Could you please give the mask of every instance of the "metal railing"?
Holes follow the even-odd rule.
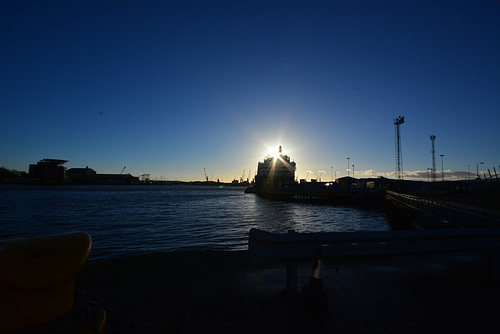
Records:
[[[500,213],[471,206],[448,202],[425,198],[396,192],[387,190],[386,195],[388,199],[404,205],[423,214],[432,216],[453,224],[461,228],[500,227]]]
[[[377,255],[434,253],[483,250],[487,253],[489,276],[495,280],[500,280],[500,228],[478,228],[472,229],[409,230],[401,231],[347,232],[301,233],[290,231],[284,234],[272,233],[252,228],[249,233],[249,253],[260,257],[283,260],[287,262],[287,283],[286,290],[293,295],[297,290],[297,260],[302,259],[313,259],[318,250],[321,250],[324,257],[360,256]]]

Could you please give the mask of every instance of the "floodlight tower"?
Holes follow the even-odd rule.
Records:
[[[431,151],[432,155],[432,181],[435,182],[435,149],[434,142],[436,138],[436,136],[434,135],[430,135],[430,138],[432,143],[432,147]]]
[[[400,129],[400,125],[404,123],[404,116],[400,116],[394,120],[395,128],[396,136],[395,134],[396,140],[396,163],[397,179],[402,181],[403,177],[403,168],[402,157],[401,146]]]

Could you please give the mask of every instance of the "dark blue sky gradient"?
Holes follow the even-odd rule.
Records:
[[[444,169],[457,173],[484,160],[483,170],[500,166],[500,4],[497,0],[473,1],[70,1],[5,1],[0,4],[0,107],[2,118],[0,125],[0,166],[27,171],[29,164],[44,158],[68,159],[67,167],[91,167],[102,173],[119,173],[124,166],[134,175],[149,173],[154,178],[185,180],[202,180],[204,167],[208,174],[226,181],[241,177],[242,169],[255,171],[258,162],[280,145],[297,163],[299,177],[304,178],[307,172],[326,171],[322,179],[329,179],[333,168],[339,177],[347,174],[347,156],[355,166],[356,176],[393,176],[395,165],[394,118],[404,114],[406,122],[401,126],[405,178],[425,177],[432,161],[429,135],[436,135],[436,155],[444,154]]]

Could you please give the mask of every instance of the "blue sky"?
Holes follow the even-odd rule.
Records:
[[[425,178],[432,163],[430,134],[436,135],[436,168],[441,171],[441,153],[446,177],[464,177],[468,167],[474,172],[479,161],[482,172],[500,168],[500,2],[494,0],[460,1],[56,1],[1,1],[0,6],[0,107],[2,118],[0,125],[0,166],[27,171],[28,165],[44,158],[67,159],[67,168],[88,166],[101,173],[120,173],[123,167],[133,175],[150,173],[152,178],[175,180],[203,180],[203,167],[209,176],[227,181],[256,170],[258,162],[281,146],[297,164],[299,178],[323,173],[322,179],[347,175],[347,156],[357,177],[376,176],[395,177],[395,134],[393,120],[400,115],[406,117],[401,132],[404,178]]]

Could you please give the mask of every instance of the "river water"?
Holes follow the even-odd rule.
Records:
[[[245,194],[242,187],[190,186],[185,185],[173,186],[50,186],[0,185],[0,240],[10,238],[75,231],[83,231],[92,235],[93,243],[91,262],[123,256],[173,251],[230,250],[247,250],[249,229],[254,228],[283,233],[290,229],[300,232],[371,231],[389,230],[384,213],[358,207],[275,201],[261,198],[254,194]]]

